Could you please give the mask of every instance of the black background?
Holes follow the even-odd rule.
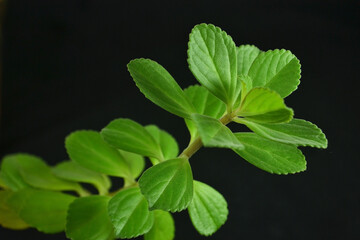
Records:
[[[300,59],[302,66],[302,81],[298,90],[286,99],[287,105],[295,109],[296,117],[312,121],[323,129],[329,139],[329,148],[325,150],[303,148],[308,162],[308,170],[304,173],[287,176],[272,175],[255,168],[230,151],[223,149],[203,149],[191,159],[194,177],[211,185],[224,195],[228,202],[230,211],[228,221],[218,232],[208,239],[360,239],[360,219],[359,142],[357,138],[359,131],[359,89],[355,87],[359,83],[360,1],[213,1],[168,1],[164,3],[153,1],[33,1],[8,1],[3,33],[3,79],[1,93],[1,157],[8,153],[26,152],[41,156],[52,165],[67,158],[63,142],[66,135],[77,129],[92,129],[99,130],[116,117],[129,117],[143,124],[155,123],[176,137],[182,149],[187,145],[188,135],[182,119],[170,114],[153,104],[140,93],[127,72],[126,65],[132,58],[145,57],[155,60],[164,66],[183,87],[197,83],[187,67],[186,56],[188,35],[194,25],[203,22],[216,24],[232,36],[237,45],[251,43],[263,50],[279,48],[289,49]],[[176,239],[207,239],[196,233],[185,211],[175,215],[176,225]],[[48,236],[34,230],[12,231],[0,228],[0,239],[66,239],[63,234]]]

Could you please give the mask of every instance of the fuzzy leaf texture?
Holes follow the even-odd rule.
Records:
[[[173,240],[175,236],[175,225],[171,213],[160,210],[154,210],[154,223],[150,231],[144,235],[144,240]]]

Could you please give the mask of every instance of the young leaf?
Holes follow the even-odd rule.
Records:
[[[237,84],[237,64],[236,47],[231,37],[219,28],[209,24],[201,24],[194,27],[190,35],[190,40],[188,46],[188,58],[189,68],[200,83],[207,88],[210,92],[223,101],[226,105],[230,106],[234,103]]]
[[[301,152],[296,146],[272,141],[262,137],[254,133],[235,133],[236,137],[245,145],[245,149],[242,150],[234,149],[234,151],[247,161],[261,169],[271,173],[282,174],[296,173],[306,170],[306,163],[304,155]]]
[[[28,188],[24,188],[14,193],[9,200],[8,203],[13,209],[17,209],[21,218],[28,224],[32,227],[34,227],[39,231],[46,233],[55,233],[63,231],[65,227],[67,212],[68,207],[70,203],[76,199],[76,198],[70,195],[58,192],[47,191],[41,190],[36,190]]]
[[[111,197],[105,196],[90,196],[77,199],[71,203],[68,210],[66,226],[66,236],[73,240],[109,240],[114,239],[114,231],[113,226],[108,215],[108,203]]]
[[[196,113],[212,117],[218,120],[225,113],[226,109],[226,105],[216,97],[208,91],[205,87],[198,85],[194,85],[185,89],[185,93],[187,97],[194,106],[196,110]],[[196,125],[193,121],[189,119],[185,119],[186,124],[189,130],[191,137],[191,142],[193,142],[198,136]]]
[[[300,63],[298,59],[289,51],[283,49],[279,50],[278,49],[274,50],[269,50],[269,51],[260,53],[251,66],[248,74],[253,80],[253,87],[266,87],[271,89],[279,93],[282,98],[286,97],[296,89],[300,82]]]
[[[29,186],[23,179],[20,172],[20,163],[18,162],[18,158],[19,154],[13,154],[5,156],[2,160],[1,167],[1,173],[0,171],[2,181],[6,187],[7,186],[10,190],[16,191]]]
[[[115,147],[122,150],[139,154],[145,156],[154,157],[159,159],[163,159],[162,152],[160,147],[156,141],[151,135],[143,126],[132,120],[128,119],[117,119],[110,122],[103,130],[102,128],[101,134],[106,142]]]
[[[251,121],[261,123],[275,123],[288,122],[292,119],[293,115],[293,110],[285,106],[284,100],[280,96],[280,95],[273,91],[265,88],[253,88],[246,96],[243,101],[237,114],[238,116],[242,116]]]
[[[154,210],[154,223],[150,231],[144,235],[144,240],[173,240],[175,236],[175,228],[174,221],[171,214],[167,212],[160,210]]]
[[[235,137],[231,130],[224,125],[218,120],[210,117],[198,114],[193,114],[192,117],[195,123],[199,133],[202,143],[207,147],[233,148],[237,148],[241,149],[245,146]]]
[[[123,190],[116,194],[110,201],[108,207],[108,211],[111,221],[114,225],[116,237],[123,238],[131,238],[139,236],[144,234],[148,232],[151,228],[153,224],[154,220],[153,212],[148,211],[148,204],[145,198],[141,193],[139,188],[136,187]]]
[[[173,212],[180,211],[187,208],[192,199],[193,194],[192,171],[187,158],[177,158],[176,159],[168,160],[158,164],[146,170],[139,180],[139,185],[142,193],[146,198],[149,204],[150,209],[160,209]]]
[[[240,75],[248,75],[249,70],[254,61],[260,53],[261,52],[256,46],[252,45],[242,45],[237,48],[237,74]]]
[[[179,148],[178,145],[176,141],[170,134],[165,131],[158,128],[157,126],[153,125],[149,125],[145,127],[145,128],[157,142],[161,149],[164,160],[166,160],[176,158],[179,152]],[[152,162],[156,164],[160,162],[157,159],[151,158]]]
[[[320,148],[327,148],[327,140],[325,134],[316,125],[304,120],[298,119],[294,119],[288,123],[272,124],[262,124],[249,121],[245,119],[241,119],[241,123],[242,122],[253,131],[259,135],[268,139],[284,143],[293,144],[299,146],[308,146]]]
[[[9,206],[8,201],[8,200],[13,194],[13,192],[9,191],[0,191],[0,225],[6,228],[7,228],[15,230],[20,230],[25,229],[29,227],[20,217],[16,210]]]
[[[67,161],[59,164],[55,166],[51,171],[58,177],[66,180],[80,182],[88,183],[94,185],[97,189],[100,195],[108,194],[108,190],[111,186],[110,180],[107,176],[83,167],[75,162],[71,161]]]
[[[117,150],[111,147],[104,141],[99,133],[94,131],[81,130],[72,133],[66,138],[65,145],[67,151],[71,159],[82,166],[91,170],[113,176],[122,177],[128,177],[130,174],[128,167],[126,163],[120,154]]]
[[[143,156],[134,153],[123,151],[124,150],[119,150],[120,154],[124,157],[123,158],[126,162],[130,170],[132,177],[135,179],[140,176],[140,175],[144,169],[145,165],[145,161]]]
[[[127,66],[129,71],[137,86],[144,95],[154,103],[159,106],[168,111],[174,114],[184,118],[189,118],[194,111],[193,106],[187,100],[183,92],[183,91],[167,70],[160,65],[156,62],[149,59],[135,59],[130,62]]]
[[[211,235],[217,231],[225,222],[227,220],[228,212],[227,203],[223,196],[213,188],[206,184],[198,181],[194,181],[194,195],[193,200],[189,206],[188,211],[192,222],[194,226],[200,234],[207,236]]]

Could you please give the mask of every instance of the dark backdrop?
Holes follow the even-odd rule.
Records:
[[[52,165],[67,158],[63,144],[65,136],[77,129],[92,129],[99,130],[116,117],[129,117],[143,124],[153,123],[173,134],[178,139],[181,149],[186,146],[188,135],[182,120],[154,105],[140,93],[127,72],[126,65],[132,58],[145,57],[158,61],[172,74],[182,87],[197,83],[187,67],[186,57],[188,35],[195,24],[206,22],[219,26],[230,34],[238,45],[249,43],[254,44],[263,50],[279,48],[289,49],[300,59],[302,66],[302,81],[299,89],[286,99],[286,104],[295,109],[296,117],[312,121],[323,129],[329,140],[328,150],[303,149],[308,161],[308,170],[304,173],[287,176],[272,175],[255,168],[230,151],[222,149],[203,149],[191,159],[194,177],[211,185],[221,192],[227,199],[230,211],[228,221],[211,239],[360,239],[359,144],[356,137],[359,133],[358,103],[359,91],[355,86],[359,81],[360,6],[359,1],[297,1],[292,3],[288,1],[168,1],[164,4],[153,1],[37,1],[10,1],[7,6],[3,32],[3,79],[1,93],[1,155],[17,152],[27,152],[41,156]],[[196,233],[185,211],[175,215],[177,239],[205,239]],[[65,239],[63,234],[49,236],[38,233],[34,230],[12,231],[0,228],[0,239]]]

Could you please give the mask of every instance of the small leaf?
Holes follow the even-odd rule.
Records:
[[[292,119],[293,115],[293,110],[285,106],[284,100],[280,96],[280,95],[273,91],[265,88],[253,88],[246,96],[243,101],[237,114],[239,116],[245,117],[247,119],[254,122],[265,123],[275,123],[288,122]]]
[[[20,230],[25,229],[29,227],[20,217],[16,210],[9,206],[8,201],[8,199],[12,197],[13,192],[9,191],[0,191],[0,225],[4,227],[5,228],[7,228],[15,230]]]
[[[245,149],[241,150],[233,150],[238,154],[250,163],[256,166],[261,169],[271,173],[282,174],[297,173],[306,170],[306,163],[304,155],[301,152],[296,146],[272,141],[265,138],[261,137],[256,134],[252,133],[235,133],[236,137],[245,145]]]
[[[224,102],[227,106],[232,106],[236,97],[235,95],[237,86],[237,64],[236,47],[231,37],[219,28],[209,24],[201,24],[194,27],[190,35],[190,40],[188,46],[188,61],[190,69],[198,81],[204,86],[213,94]]]
[[[327,140],[324,133],[315,125],[307,121],[299,119],[294,119],[288,123],[272,124],[265,124],[255,123],[251,121],[247,121],[244,119],[241,121],[253,131],[259,135],[268,139],[284,143],[293,144],[299,146],[308,146],[322,148],[327,148]]]
[[[192,116],[195,123],[199,132],[200,137],[203,144],[207,147],[233,148],[237,148],[241,149],[244,147],[234,135],[231,130],[224,125],[218,120],[210,117],[198,114],[193,114]]]
[[[5,156],[2,160],[1,167],[1,173],[0,171],[2,181],[6,187],[7,186],[10,190],[16,191],[29,186],[23,179],[20,172],[20,163],[18,162],[18,158],[19,154],[13,154]]]
[[[187,158],[177,158],[176,159],[168,160],[158,164],[146,170],[139,180],[139,185],[142,193],[148,201],[150,209],[160,209],[173,212],[180,211],[187,208],[191,201],[193,193],[192,172]]]
[[[198,181],[194,181],[194,195],[192,203],[189,206],[188,211],[192,222],[195,227],[200,234],[207,236],[211,235],[214,233],[226,222],[228,214],[227,202],[222,195],[210,186]]]
[[[147,130],[143,126],[132,120],[128,119],[117,119],[110,122],[103,130],[102,128],[101,134],[105,141],[116,148],[130,152],[136,153],[145,156],[154,157],[159,159],[163,159],[161,148],[155,140]]]
[[[157,142],[161,149],[164,160],[166,160],[176,158],[179,152],[179,148],[178,145],[176,141],[170,134],[165,131],[158,128],[157,126],[153,125],[149,125],[145,127],[145,128]],[[156,164],[160,162],[157,159],[151,158],[152,162]]]
[[[120,154],[122,155],[128,166],[130,170],[131,174],[134,179],[138,177],[142,172],[144,169],[145,165],[145,161],[143,156],[134,153],[123,151],[124,150],[119,150]]]
[[[248,74],[253,80],[253,87],[266,87],[275,91],[283,98],[287,96],[295,90],[299,84],[301,68],[299,60],[289,51],[283,49],[279,50],[277,49],[275,50],[269,50],[269,51],[260,53],[251,66]]]
[[[11,197],[8,202],[13,209],[17,209],[21,218],[28,224],[32,227],[34,227],[39,231],[46,233],[55,233],[63,231],[65,227],[67,212],[68,207],[70,203],[76,199],[76,198],[70,195],[58,192],[47,191],[41,190],[36,190],[28,188],[24,188],[14,193]]]
[[[148,211],[148,204],[146,200],[140,191],[138,187],[123,190],[116,194],[110,201],[108,207],[108,211],[111,221],[114,225],[116,236],[122,238],[131,238],[139,236],[144,234],[148,232],[151,228],[153,224],[154,220],[153,212]]]
[[[260,53],[261,52],[256,46],[252,45],[242,45],[237,48],[237,71],[238,75],[248,75],[249,70],[254,61]]]
[[[99,133],[94,131],[81,130],[72,133],[66,138],[65,145],[67,151],[71,159],[82,166],[91,170],[113,176],[122,177],[129,177],[130,173],[128,167],[126,163],[118,151],[110,146],[104,141]]]
[[[144,235],[144,240],[173,240],[175,236],[175,228],[174,221],[171,214],[167,212],[160,210],[154,210],[154,223],[150,231]]]
[[[196,110],[196,113],[212,117],[218,119],[222,117],[226,110],[226,105],[216,97],[207,90],[206,88],[199,85],[194,85],[189,87],[184,91],[186,95],[191,102],[194,106]],[[186,124],[189,130],[191,137],[191,142],[193,142],[198,136],[196,125],[193,121],[189,119],[185,119]]]
[[[77,199],[71,203],[68,210],[66,226],[66,236],[73,240],[107,240],[114,239],[114,231],[113,226],[108,215],[108,203],[111,197],[105,196],[90,196]]]
[[[111,186],[110,180],[107,176],[83,167],[75,162],[71,161],[67,161],[59,164],[54,167],[51,171],[58,177],[67,180],[71,181],[82,182],[92,184],[98,189],[100,195],[108,194],[108,190]]]
[[[137,86],[144,95],[154,103],[164,109],[174,114],[184,118],[189,118],[190,114],[194,112],[193,106],[187,100],[183,92],[183,91],[167,70],[160,65],[156,62],[149,59],[135,59],[130,62],[127,66],[129,71]]]

